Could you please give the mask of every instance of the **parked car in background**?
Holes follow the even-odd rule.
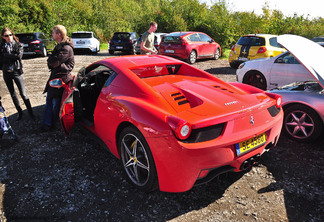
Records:
[[[155,38],[154,45],[157,50],[158,50],[163,37],[164,36],[168,33],[153,33],[155,34]]]
[[[312,39],[313,41],[318,43],[319,44],[323,47],[324,47],[324,37],[322,36],[318,37],[316,37]]]
[[[56,43],[53,39],[49,38],[42,32],[30,32],[26,33],[19,33],[15,34],[19,39],[19,41],[23,44],[24,50],[24,55],[39,55],[44,57],[48,56],[48,52],[52,52],[56,45]]]
[[[217,60],[221,55],[221,48],[219,44],[206,34],[201,32],[174,32],[164,36],[160,44],[159,50],[159,54],[168,56],[184,60],[191,64],[195,63],[197,59],[208,58],[213,58]]]
[[[277,42],[277,36],[268,34],[250,34],[241,37],[237,43],[232,46],[229,56],[229,63],[231,67],[236,69],[242,63],[246,61],[255,59],[264,58],[274,57],[280,54],[286,50],[280,46]]]
[[[323,138],[324,128],[324,69],[323,64],[324,52],[324,48],[317,44],[303,37],[290,35],[278,36],[278,42],[281,44],[303,64],[313,78],[313,81],[301,82],[296,82],[278,89],[268,91],[282,96],[284,113],[283,129],[282,132],[292,139],[301,142],[312,142],[324,139]]]
[[[155,36],[154,47],[158,50],[160,44],[163,36],[167,34],[168,33],[154,33]],[[141,43],[141,39],[142,33],[139,38],[137,40],[136,46],[135,48],[136,54],[140,54]]]
[[[88,133],[93,133],[111,153],[120,159],[122,167],[129,182],[139,189],[146,191],[157,189],[168,192],[184,192],[196,185],[208,182],[222,173],[242,171],[257,163],[262,154],[274,147],[278,141],[282,126],[283,114],[281,106],[281,97],[242,83],[227,83],[206,72],[179,60],[159,55],[137,55],[112,57],[96,62],[81,70],[69,85],[64,85],[62,80],[56,79],[49,84],[54,87],[64,87],[60,117],[63,129],[67,135],[75,123],[88,129]]]
[[[100,43],[97,37],[95,37],[94,33],[90,31],[75,31],[77,32],[72,32],[72,33],[71,37],[74,44],[74,50],[77,52],[81,52],[85,51],[93,53],[98,53],[100,50]]]
[[[297,81],[302,81],[313,80],[313,76],[309,72],[291,53],[286,52],[275,57],[269,58],[258,59],[245,62],[240,64],[236,72],[237,81],[243,83],[251,85],[264,90],[270,89],[278,87]]]
[[[112,38],[109,43],[109,52],[110,54],[114,54],[117,50],[118,51],[129,54],[134,55],[136,54],[136,44],[138,37],[138,36],[136,32],[115,32]]]

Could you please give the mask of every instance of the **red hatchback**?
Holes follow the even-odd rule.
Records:
[[[221,48],[219,44],[206,34],[201,32],[174,32],[164,36],[161,42],[159,49],[159,54],[168,56],[184,60],[191,64],[195,63],[197,59],[208,58],[213,58],[217,60],[221,54]]]

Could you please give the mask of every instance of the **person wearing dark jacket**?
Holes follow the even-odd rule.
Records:
[[[45,86],[44,93],[47,92],[46,101],[43,119],[41,129],[42,131],[46,131],[51,130],[58,118],[63,88],[54,88],[49,86],[49,81],[56,78],[60,78],[66,83],[72,80],[71,72],[75,64],[74,59],[74,54],[73,50],[74,46],[71,38],[67,37],[67,32],[65,27],[61,25],[56,25],[53,29],[52,36],[54,40],[58,43],[49,57],[47,61],[48,68],[50,69],[50,76]]]
[[[24,83],[24,80],[22,76],[23,72],[22,58],[23,54],[23,45],[19,41],[19,40],[9,28],[4,28],[1,32],[1,38],[2,36],[0,47],[0,64],[2,64],[1,68],[3,71],[3,78],[5,82],[10,94],[14,104],[18,112],[18,116],[17,121],[21,120],[23,114],[14,86],[13,81],[16,85],[31,117],[34,118],[34,116],[30,101],[27,94]]]

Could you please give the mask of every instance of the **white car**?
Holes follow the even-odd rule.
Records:
[[[98,53],[100,50],[100,43],[98,39],[98,38],[95,37],[93,32],[89,31],[78,31],[76,32],[72,32],[72,36],[71,37],[73,41],[75,50],[84,50],[89,51],[93,53]]]
[[[312,81],[313,77],[297,59],[289,52],[285,52],[275,57],[270,58],[258,59],[245,62],[241,64],[238,68],[236,72],[237,81],[239,82],[248,84],[254,86],[263,90],[271,89],[283,86],[293,82],[304,81]]]

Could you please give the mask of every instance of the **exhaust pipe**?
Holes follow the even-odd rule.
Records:
[[[244,170],[253,166],[254,165],[258,164],[259,161],[261,157],[260,154],[258,154],[246,160],[241,164],[240,169],[240,170]]]

